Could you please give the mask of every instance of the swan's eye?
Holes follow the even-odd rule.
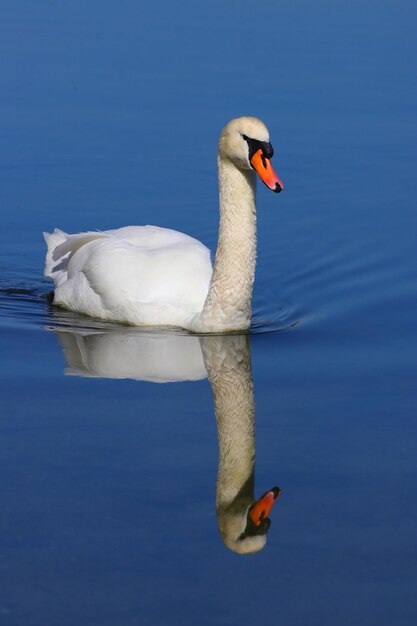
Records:
[[[242,138],[248,143],[249,153],[249,162],[255,153],[261,148],[262,154],[262,159],[266,158],[271,159],[274,153],[273,147],[270,142],[264,142],[254,139],[242,134]]]

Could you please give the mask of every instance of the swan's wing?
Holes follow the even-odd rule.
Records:
[[[53,233],[43,233],[47,246],[44,275],[53,279],[56,287],[62,284],[68,277],[68,264],[75,253],[82,247],[92,241],[108,238],[129,243],[139,249],[146,250],[161,249],[178,244],[192,244],[207,252],[206,247],[197,240],[183,233],[169,229],[148,225],[146,226],[129,226],[118,229],[103,231],[91,231],[74,234],[68,234],[59,229],[55,229]]]
[[[195,243],[202,245],[199,241],[184,233],[170,229],[148,225],[143,226],[129,226],[118,229],[103,231],[103,235],[109,236],[124,240],[141,249],[158,249],[182,243]]]
[[[119,309],[140,303],[145,305],[178,306],[193,312],[201,310],[205,300],[212,271],[209,250],[197,241],[175,243],[158,248],[147,249],[136,246],[123,239],[104,238],[100,240],[91,241],[76,252],[71,258],[68,268],[68,282],[77,280],[80,274],[84,275],[93,291],[100,296],[103,306],[109,310]]]

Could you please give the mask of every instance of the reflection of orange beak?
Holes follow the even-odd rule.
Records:
[[[251,157],[251,163],[253,167],[263,182],[272,190],[278,193],[283,189],[283,183],[273,170],[270,160],[264,156],[261,148]]]
[[[267,518],[273,505],[274,505],[281,493],[281,488],[275,487],[266,493],[257,501],[251,506],[248,513],[250,518],[255,525],[259,526],[264,519]]]

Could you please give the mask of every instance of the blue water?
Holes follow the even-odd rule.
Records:
[[[238,2],[83,2],[3,0],[0,30],[1,81],[0,118],[0,392],[0,623],[9,626],[231,625],[245,623],[302,626],[407,626],[417,622],[416,471],[416,277],[416,8],[414,3],[394,1],[262,3]],[[206,343],[185,334],[123,328],[53,309],[47,297],[52,285],[43,277],[43,232],[58,227],[70,232],[150,223],[185,231],[215,250],[217,231],[216,141],[227,120],[248,113],[266,121],[275,150],[273,164],[286,186],[280,196],[258,187],[258,260],[251,336]],[[225,546],[218,528],[216,485],[218,473],[218,432],[214,410],[215,386],[206,376],[218,348],[231,359],[237,377],[253,378],[256,413],[256,498],[276,484],[282,488],[264,549],[254,555],[238,555]]]

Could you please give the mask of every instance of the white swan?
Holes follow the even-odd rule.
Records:
[[[256,257],[256,211],[255,198],[256,182],[255,171],[269,188],[278,193],[284,186],[273,170],[270,162],[273,152],[267,128],[259,119],[252,117],[240,117],[229,122],[221,133],[218,149],[218,162],[220,217],[218,244],[213,269],[211,263],[209,250],[200,242],[182,233],[153,226],[129,227],[101,232],[88,232],[69,235],[57,229],[51,234],[44,233],[48,249],[44,273],[53,279],[55,285],[54,304],[98,318],[136,325],[156,326],[161,325],[177,326],[196,332],[221,332],[246,329],[250,326],[252,292]]]

